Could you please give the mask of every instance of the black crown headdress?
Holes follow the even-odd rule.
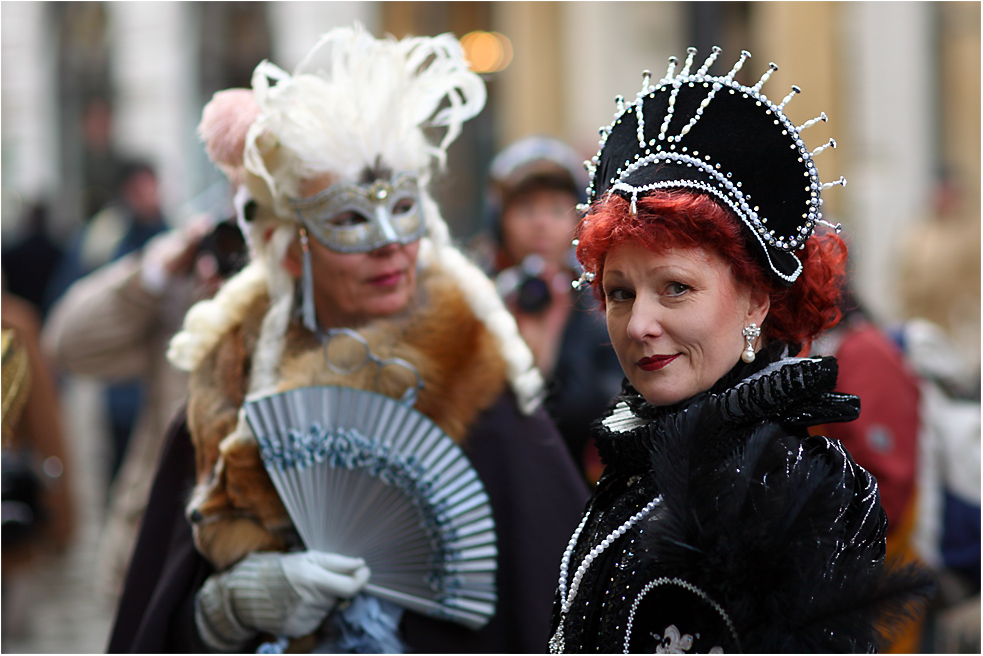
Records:
[[[826,184],[819,180],[813,157],[836,142],[832,139],[812,152],[805,146],[800,133],[817,122],[827,120],[825,113],[797,127],[784,113],[784,107],[800,90],[797,86],[777,105],[761,93],[761,87],[778,67],[773,62],[754,87],[745,86],[733,79],[750,55],[746,50],[726,76],[713,76],[707,72],[722,50],[717,46],[697,71],[692,71],[696,48],[690,48],[682,70],[674,75],[678,60],[671,56],[666,76],[652,85],[649,71],[643,72],[643,86],[630,104],[619,95],[613,124],[602,128],[598,152],[585,166],[592,180],[587,188],[588,204],[610,191],[629,199],[634,214],[638,196],[657,189],[688,189],[709,194],[733,211],[748,229],[767,268],[786,285],[792,285],[803,269],[793,251],[803,248],[818,222],[840,229],[822,220],[821,191],[835,185],[846,185],[845,178]]]

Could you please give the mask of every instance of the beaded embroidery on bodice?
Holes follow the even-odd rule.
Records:
[[[653,528],[658,520],[660,499],[649,478],[621,474],[603,478],[597,487],[601,493],[595,500],[604,511],[595,513],[589,510],[569,557],[569,568],[567,572],[566,595],[571,609],[563,613],[564,598],[560,600],[562,621],[550,645],[552,653],[565,653],[570,645],[582,644],[586,626],[584,617],[578,618],[574,608],[585,608],[584,597],[604,583],[598,579],[601,572],[615,572],[608,590],[617,589],[627,595],[639,587],[641,582],[634,577],[630,565],[636,554],[632,550],[637,538]],[[570,583],[576,571],[587,560],[590,565],[584,569],[577,596],[571,594]],[[601,624],[605,626],[621,612],[609,613],[601,612]],[[591,551],[603,544],[608,539],[608,545],[594,558],[590,558]]]

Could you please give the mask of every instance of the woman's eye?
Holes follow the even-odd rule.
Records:
[[[401,215],[409,213],[413,210],[415,203],[413,199],[405,198],[407,199],[402,199],[397,202],[392,211],[394,215]]]
[[[365,217],[355,212],[345,212],[334,217],[327,222],[334,227],[348,227],[357,225],[368,221]]]
[[[681,283],[676,282],[672,282],[667,285],[667,295],[672,296],[678,296],[686,292],[690,288],[686,285]]]
[[[630,300],[632,297],[632,293],[625,289],[617,288],[609,291],[606,294],[607,299],[612,301],[619,302]]]

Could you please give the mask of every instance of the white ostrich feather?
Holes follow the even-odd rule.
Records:
[[[433,160],[442,166],[447,146],[460,134],[462,123],[480,112],[487,98],[483,81],[469,69],[457,40],[451,35],[402,39],[375,39],[358,26],[339,28],[325,34],[292,75],[268,61],[260,64],[254,72],[252,83],[260,114],[246,135],[245,164],[248,171],[264,179],[272,192],[280,214],[299,179],[328,171],[355,181],[364,169],[380,165],[396,170],[418,172],[422,188],[430,178],[427,173]],[[287,160],[270,168],[264,157],[274,145],[282,147]],[[439,144],[431,144],[422,130],[428,127],[446,127],[446,131]],[[329,58],[325,68],[314,68],[319,54]]]

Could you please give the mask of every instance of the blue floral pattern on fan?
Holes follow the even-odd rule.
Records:
[[[326,461],[332,466],[351,470],[362,469],[374,477],[403,491],[421,512],[421,521],[433,541],[434,549],[431,560],[436,569],[430,578],[435,591],[445,589],[442,565],[457,558],[457,552],[447,546],[448,542],[457,538],[457,533],[447,515],[448,505],[445,501],[430,501],[434,480],[415,457],[403,458],[387,445],[373,442],[351,429],[328,431],[315,422],[306,432],[288,428],[283,437],[273,436],[257,438],[264,461],[281,470],[293,468],[302,469]],[[447,581],[451,587],[456,587],[452,581]]]
[[[312,386],[249,398],[243,407],[268,473],[306,547],[364,558],[373,572],[365,592],[412,610],[477,629],[485,625],[496,610],[497,537],[490,501],[481,480],[467,456],[439,426],[406,403],[372,391],[336,386]]]

